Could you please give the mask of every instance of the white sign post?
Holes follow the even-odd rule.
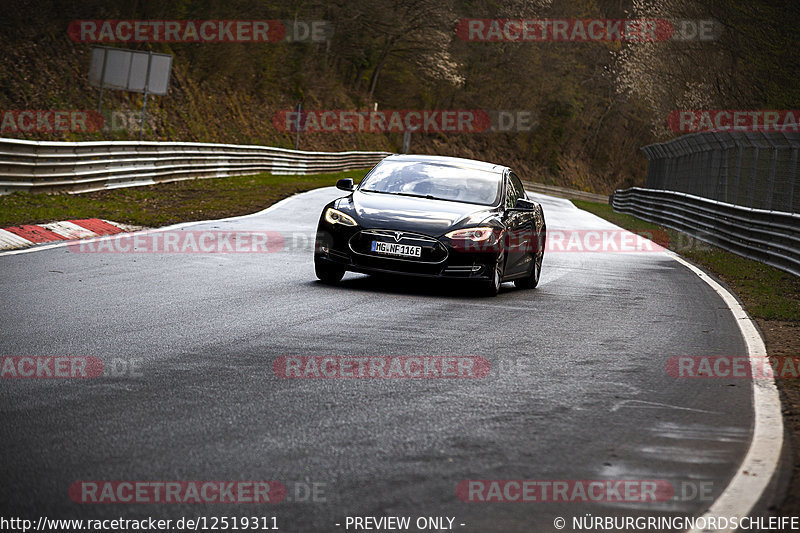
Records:
[[[101,111],[103,90],[106,88],[143,93],[144,97],[141,118],[139,139],[142,139],[147,99],[148,95],[166,95],[168,91],[172,59],[172,55],[99,46],[93,47],[89,72],[89,84],[100,88],[100,97],[97,112]]]

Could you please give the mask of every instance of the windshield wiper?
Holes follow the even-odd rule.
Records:
[[[396,193],[391,193],[393,194],[411,197],[423,198],[428,199],[439,199],[429,194],[425,195],[424,195],[409,193],[398,192]]]
[[[383,191],[368,189],[361,189],[362,192],[372,192],[384,194],[405,196],[412,197],[430,199],[441,199],[430,195],[422,195],[410,193],[398,192]]]

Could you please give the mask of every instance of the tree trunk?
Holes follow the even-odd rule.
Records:
[[[377,64],[371,76],[368,99],[371,103],[373,96],[377,83],[380,72],[386,61],[393,47],[394,39],[390,39],[387,43],[382,51]]]

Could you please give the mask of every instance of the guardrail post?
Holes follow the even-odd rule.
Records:
[[[722,146],[721,155],[721,162],[719,176],[718,197],[724,201],[729,201],[728,194],[729,196],[729,179],[728,175],[729,165],[729,146],[727,142],[726,136],[716,136],[718,143]]]
[[[733,186],[735,198],[732,203],[739,203],[741,196],[741,180],[742,166],[744,146],[738,141],[736,141],[737,151],[737,160],[735,168],[734,186]]]
[[[754,204],[755,191],[756,185],[757,174],[759,157],[759,146],[753,146],[753,154],[752,167],[750,175],[750,180],[749,189],[748,196],[749,194],[748,206],[752,208]]]
[[[778,156],[778,147],[766,133],[765,137],[770,145],[771,153],[771,158],[769,174],[767,180],[766,203],[766,209],[772,210],[773,202],[774,189]]]
[[[798,150],[798,145],[793,143],[792,146],[792,160],[788,186],[788,208],[790,212],[796,212],[793,199],[795,182],[796,182],[798,178],[797,172]]]
[[[301,124],[302,106],[302,102],[298,102],[296,109],[296,127],[295,150],[299,150],[300,134]]]

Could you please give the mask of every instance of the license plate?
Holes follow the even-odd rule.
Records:
[[[371,251],[384,254],[406,257],[413,257],[417,258],[421,257],[422,247],[402,244],[377,241],[373,241],[371,245]]]

